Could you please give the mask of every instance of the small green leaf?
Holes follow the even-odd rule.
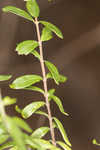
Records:
[[[45,103],[41,101],[37,101],[39,102],[33,102],[25,107],[22,111],[22,116],[25,118],[29,118],[34,112],[35,114],[35,110],[36,111],[41,107],[45,105]]]
[[[19,55],[24,55],[22,54],[27,55],[30,53],[37,47],[38,47],[38,42],[33,40],[28,40],[24,41],[18,44],[16,48],[16,52],[17,51]]]
[[[49,96],[54,94],[55,93],[55,89],[50,89],[48,92]]]
[[[31,86],[31,85],[41,81],[42,79],[42,77],[38,75],[26,75],[19,77],[13,81],[13,82],[10,86],[11,88],[16,89],[21,89]]]
[[[7,125],[7,129],[9,132],[9,133],[11,136],[15,144],[18,148],[20,150],[26,150],[24,139],[23,134],[16,124],[12,118],[8,117],[6,119]]]
[[[25,11],[20,9],[13,6],[7,6],[2,9],[4,13],[5,12],[10,12],[17,15],[22,17],[31,21],[33,21],[33,18]]]
[[[68,138],[64,128],[61,122],[55,117],[53,117],[53,118],[56,123],[61,134],[66,144],[71,147],[71,144]]]
[[[41,93],[44,94],[44,92],[41,88],[34,86],[30,86],[26,88],[23,89],[29,90],[36,91]]]
[[[51,130],[47,127],[41,127],[37,129],[32,133],[31,137],[32,136],[34,138],[41,138],[45,136],[48,132],[49,131]]]
[[[16,98],[11,98],[8,96],[7,96],[3,98],[3,102],[5,106],[11,105],[16,103]]]
[[[48,118],[48,114],[42,111],[36,111],[35,114],[43,115]]]
[[[57,141],[56,143],[60,145],[64,150],[72,150],[70,147],[63,142],[61,141]]]
[[[52,98],[59,108],[59,109],[61,112],[62,113],[67,116],[69,116],[64,110],[61,100],[56,96],[54,95],[49,96]]]
[[[69,79],[63,75],[60,75],[60,77],[59,82],[63,83],[67,81]]]
[[[92,143],[98,146],[100,146],[100,144],[95,140],[97,139],[93,139]]]
[[[32,54],[37,58],[38,58],[39,61],[40,59],[40,54],[35,50],[30,53]]]
[[[19,113],[23,112],[22,111],[17,104],[15,107],[15,110]]]
[[[30,0],[26,2],[26,7],[28,11],[31,15],[32,16],[36,18],[37,17],[39,17],[40,10],[38,5],[36,1],[37,0]]]
[[[44,27],[42,31],[41,40],[42,41],[47,41],[51,39],[52,39],[53,36],[51,31],[46,27]]]
[[[50,30],[56,34],[59,38],[63,39],[63,34],[62,33],[59,29],[59,28],[52,24],[48,22],[44,21],[40,21],[41,25],[42,24]]]
[[[4,81],[8,80],[13,76],[9,75],[0,75],[0,81]]]
[[[55,80],[56,84],[59,84],[60,76],[58,70],[55,66],[55,65],[48,61],[45,61],[45,64],[52,75],[53,79]]]
[[[59,83],[63,83],[67,81],[68,79],[68,78],[60,74],[59,77]],[[53,79],[53,77],[51,73],[49,73],[51,72],[47,73],[46,77],[48,78],[46,79]]]
[[[32,132],[32,130],[29,126],[25,121],[18,117],[13,117],[13,119],[17,126],[23,129],[28,132]]]

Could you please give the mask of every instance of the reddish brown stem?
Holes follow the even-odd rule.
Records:
[[[35,18],[35,22],[37,34],[39,44],[40,56],[40,62],[43,78],[43,83],[45,94],[44,95],[46,103],[47,110],[48,112],[48,116],[50,128],[50,131],[52,140],[52,144],[56,146],[55,136],[54,131],[53,125],[51,112],[49,100],[48,102],[48,96],[47,81],[46,74],[44,62],[43,53],[43,48],[41,38],[40,36],[39,23],[37,18]]]

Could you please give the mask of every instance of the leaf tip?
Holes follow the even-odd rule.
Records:
[[[4,12],[7,12],[6,7],[2,8],[3,13]]]

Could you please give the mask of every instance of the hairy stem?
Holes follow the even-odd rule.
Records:
[[[55,136],[54,131],[53,125],[51,112],[49,100],[48,102],[48,96],[47,81],[45,68],[43,55],[43,51],[42,42],[40,36],[39,23],[37,19],[38,18],[35,18],[35,22],[37,34],[39,44],[40,56],[40,62],[43,78],[43,83],[45,94],[44,93],[46,104],[46,105],[48,113],[49,124],[50,126],[50,131],[52,140],[52,144],[56,146]]]

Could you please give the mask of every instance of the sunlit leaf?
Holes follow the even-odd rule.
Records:
[[[36,111],[41,107],[45,105],[45,103],[41,101],[37,101],[39,102],[33,102],[25,107],[22,111],[22,115],[24,118],[28,118],[29,117]]]
[[[23,129],[28,132],[32,132],[32,130],[29,126],[25,121],[18,117],[13,117],[13,119],[17,126]]]
[[[61,134],[66,144],[71,147],[71,144],[68,138],[64,128],[61,122],[55,117],[53,118],[56,123]]]
[[[34,84],[42,80],[42,77],[38,75],[26,75],[19,77],[13,81],[13,82],[10,86],[11,88],[16,89],[22,89],[32,85],[33,84]]]
[[[51,39],[52,39],[53,36],[51,30],[50,30],[46,27],[44,27],[42,31],[41,40],[42,41],[47,41]]]
[[[15,144],[18,148],[20,150],[26,150],[24,139],[23,134],[16,124],[12,118],[8,117],[7,118],[6,120],[7,124],[7,128],[9,132],[9,133],[11,136]]]
[[[60,145],[64,150],[72,150],[68,145],[61,141],[57,141],[56,143]]]
[[[35,114],[43,115],[48,118],[48,114],[42,111],[36,111]]]
[[[56,84],[59,84],[60,76],[58,70],[55,66],[55,65],[48,61],[45,61],[45,64],[52,75],[53,79],[55,80]]]
[[[7,6],[2,9],[4,13],[5,12],[10,12],[17,15],[22,17],[31,21],[33,21],[33,18],[25,11],[20,9],[13,6]]]
[[[40,54],[35,50],[34,50],[30,53],[32,54],[37,58],[40,60]]]
[[[50,129],[47,127],[41,127],[37,129],[32,133],[31,137],[32,136],[34,138],[41,138],[47,134]]]
[[[39,92],[43,94],[44,94],[44,92],[41,88],[34,86],[30,86],[24,89],[29,90],[30,90]]]
[[[0,81],[4,81],[8,80],[13,76],[9,75],[0,75]]]
[[[59,108],[59,109],[61,112],[62,113],[67,116],[69,116],[64,110],[63,105],[61,101],[57,96],[53,95],[49,96],[52,98]]]
[[[16,103],[16,98],[11,98],[8,96],[7,96],[3,98],[3,102],[5,106],[11,105]]]
[[[40,10],[36,0],[30,0],[26,2],[26,7],[28,11],[31,15],[31,16],[36,17],[38,17],[40,12]]]
[[[59,28],[52,24],[48,22],[44,21],[40,21],[41,25],[42,24],[50,30],[56,34],[59,38],[63,39],[63,34],[62,33],[59,29]]]
[[[100,144],[95,140],[97,139],[93,139],[92,143],[98,146],[100,146]]]
[[[16,48],[16,52],[17,51],[19,55],[24,55],[22,54],[27,55],[30,53],[37,47],[38,47],[38,42],[36,41],[30,40],[26,40],[28,41],[24,41],[18,44]]]

